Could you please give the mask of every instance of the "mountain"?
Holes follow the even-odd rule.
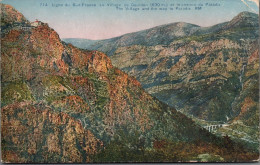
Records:
[[[259,23],[255,20],[258,20],[258,15],[248,12],[242,12],[231,20],[232,21],[222,23],[209,27],[201,27],[197,25],[181,22],[174,23],[158,26],[150,29],[144,30],[138,32],[126,34],[121,36],[109,39],[103,40],[99,40],[77,39],[78,38],[70,39],[63,39],[64,42],[72,44],[82,49],[99,50],[106,53],[110,56],[114,54],[117,48],[135,45],[152,46],[160,45],[164,46],[168,46],[172,42],[175,40],[180,39],[184,37],[202,35],[210,34],[215,33],[220,33],[231,29],[247,27],[257,27]]]
[[[67,43],[74,43],[72,44],[79,48],[83,48],[87,49],[89,46],[94,44],[100,40],[90,40],[86,39],[72,38],[62,38],[61,40]]]
[[[3,15],[12,15],[12,19],[16,20],[15,24],[10,23],[2,35],[1,42],[1,121],[1,141],[2,161],[8,163],[75,163],[98,162],[145,162],[210,161],[214,162],[221,161],[252,161],[258,159],[258,151],[254,151],[231,140],[228,136],[222,137],[217,137],[201,127],[181,113],[161,102],[144,91],[140,83],[134,78],[121,71],[113,66],[110,59],[104,53],[97,51],[82,50],[61,41],[58,34],[45,23],[38,22],[37,26],[31,26],[28,20],[14,18],[23,15],[10,6],[1,4],[1,8],[9,8],[3,11]],[[2,23],[11,19],[7,16],[1,18]]]
[[[117,48],[122,47],[137,45],[150,46],[154,46],[158,45],[167,46],[175,40],[182,39],[183,37],[212,34],[213,33],[219,33],[237,28],[258,27],[258,15],[253,13],[247,12],[241,12],[241,13],[228,22],[221,23],[210,27],[201,27],[197,25],[181,22],[174,23],[163,25],[148,29],[132,33],[127,34],[117,37],[109,39],[101,40],[96,40],[96,41],[85,39],[76,39],[78,38],[70,39],[63,39],[64,42],[70,43],[82,49],[99,50],[105,53],[109,56],[112,56],[115,52]]]
[[[118,37],[106,40],[100,41],[92,45],[92,48],[105,52],[110,56],[113,65],[121,69],[141,82],[143,88],[149,93],[163,102],[175,108],[185,114],[195,119],[200,125],[204,126],[214,123],[224,123],[231,124],[235,120],[241,117],[243,111],[244,98],[250,97],[250,100],[257,100],[257,95],[249,96],[253,93],[258,93],[259,89],[256,85],[258,81],[258,76],[245,77],[248,68],[256,68],[250,72],[258,73],[257,67],[257,63],[250,62],[252,51],[257,52],[259,48],[258,44],[259,30],[258,15],[250,12],[242,12],[229,21],[209,27],[201,27],[185,23],[176,23],[160,26],[139,32],[128,34]],[[245,120],[242,120],[249,130],[254,130],[249,139],[258,145],[258,139],[256,135],[259,129],[258,120],[255,120],[259,115],[255,109],[250,115],[242,115]],[[254,61],[258,61],[258,56],[255,55]],[[241,135],[236,135],[237,139],[241,139]],[[228,132],[221,129],[223,134]],[[254,101],[254,107],[258,106]],[[246,85],[250,86],[244,87]]]
[[[143,45],[152,46],[160,44],[164,44],[167,45],[172,41],[177,38],[178,38],[190,35],[194,33],[198,30],[199,30],[199,26],[182,22],[178,22],[178,23],[169,24],[155,27],[150,29],[145,30],[133,33],[126,34],[115,38],[97,41],[92,44],[88,44],[88,39],[83,42],[84,40],[82,39],[78,40],[74,39],[69,41],[65,40],[64,41],[72,44],[80,48],[87,49],[95,50],[99,50],[108,54],[108,56],[114,54],[115,50],[115,48],[120,47],[135,45]],[[86,43],[86,45],[82,44]]]
[[[230,113],[232,109],[231,105],[237,95],[238,95],[242,85],[239,78],[243,67],[247,63],[251,46],[258,39],[258,23],[256,15],[241,13],[228,23],[222,24],[224,30],[207,34],[184,37],[174,41],[168,46],[161,45],[151,46],[136,45],[125,47],[119,47],[111,57],[112,63],[123,70],[137,78],[141,82],[143,87],[151,94],[160,100],[185,112],[206,120],[226,121],[226,115],[231,119]],[[248,14],[254,23],[248,24]],[[238,24],[242,28],[237,28]],[[233,28],[229,27],[233,24]]]
[[[225,26],[224,27],[223,29],[225,30],[235,28],[242,28],[255,27],[259,26],[259,22],[255,20],[258,20],[259,16],[258,14],[247,12],[242,12],[235,17]]]

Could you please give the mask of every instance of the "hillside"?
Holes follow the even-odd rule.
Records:
[[[121,69],[141,82],[143,88],[161,101],[173,107],[196,120],[202,120],[204,123],[199,122],[202,126],[206,126],[204,120],[209,124],[213,122],[222,123],[230,123],[238,118],[240,118],[244,108],[239,99],[243,94],[243,98],[254,97],[256,101],[258,97],[253,94],[260,90],[257,86],[258,76],[252,76],[246,77],[247,68],[254,68],[254,74],[258,73],[257,67],[257,63],[249,62],[253,51],[257,52],[259,48],[258,45],[259,30],[258,15],[248,12],[242,12],[229,21],[209,27],[201,27],[185,23],[175,23],[161,26],[139,32],[128,34],[107,40],[99,41],[92,45],[88,45],[89,48],[97,49],[106,53],[110,56],[113,65]],[[248,137],[258,144],[258,139],[255,133],[259,131],[258,120],[259,113],[256,113],[256,117],[249,115],[245,115],[246,121],[243,120],[250,130],[256,130]],[[248,123],[248,121],[254,121],[254,125]],[[258,61],[258,56],[255,56],[254,61]],[[143,42],[139,41],[139,38],[144,38]],[[240,134],[237,138],[241,138]],[[221,133],[227,133],[226,131]]]
[[[1,131],[2,161],[8,163],[75,163],[98,162],[151,162],[162,161],[166,162],[187,161],[203,161],[206,154],[207,161],[252,161],[258,159],[258,153],[231,141],[229,137],[221,138],[214,136],[181,113],[161,102],[145,92],[139,82],[113,66],[110,60],[103,52],[78,49],[70,44],[66,44],[60,40],[59,35],[45,23],[23,30],[24,26],[30,27],[30,23],[26,20],[15,18],[23,15],[10,6],[1,4],[2,11],[7,17],[1,17],[3,23],[10,19],[15,20],[16,24],[10,24],[2,35],[1,42]],[[7,16],[12,15],[12,19]]]

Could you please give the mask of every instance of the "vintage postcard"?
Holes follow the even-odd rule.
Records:
[[[259,0],[92,0],[1,0],[1,7],[1,162],[6,163],[109,163],[218,162],[259,162]]]

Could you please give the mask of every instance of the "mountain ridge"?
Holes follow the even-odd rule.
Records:
[[[68,41],[71,43],[80,48],[87,49],[99,50],[106,53],[110,56],[116,51],[112,48],[114,47],[118,47],[135,45],[136,44],[141,45],[152,46],[160,44],[161,45],[168,44],[180,37],[185,37],[195,35],[200,35],[215,32],[217,33],[230,28],[235,25],[234,21],[243,21],[247,18],[257,18],[257,14],[252,13],[245,11],[240,13],[236,16],[230,21],[214,25],[207,27],[202,27],[198,25],[188,23],[184,22],[178,22],[161,25],[143,30],[126,34],[108,39],[103,40],[99,40],[91,44],[86,43],[81,39],[81,43],[76,43],[74,42],[79,42],[74,39],[74,41]],[[178,24],[182,24],[184,25],[193,27],[194,28],[189,28],[187,29],[191,32],[185,35],[176,36],[173,34],[169,33],[166,29],[171,29],[170,32],[172,32],[174,28],[178,28]],[[151,39],[146,41],[147,35],[149,39],[149,32],[151,33],[154,29],[158,29],[157,31],[161,30],[163,34],[161,34],[164,38],[160,38],[155,37]],[[138,38],[139,36],[143,36],[141,37],[143,41],[138,41],[138,39],[134,39],[133,41],[128,41],[124,42],[125,38]],[[183,28],[179,28],[180,32],[183,33]],[[113,45],[112,45],[108,43],[113,43]],[[88,41],[88,39],[85,40]],[[155,40],[157,41],[152,41]]]

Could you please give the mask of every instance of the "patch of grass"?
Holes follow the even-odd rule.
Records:
[[[1,93],[2,97],[1,99],[2,105],[10,104],[14,102],[20,102],[28,100],[34,100],[34,99],[32,95],[31,91],[25,82],[21,81],[15,81],[10,83],[4,87]]]

